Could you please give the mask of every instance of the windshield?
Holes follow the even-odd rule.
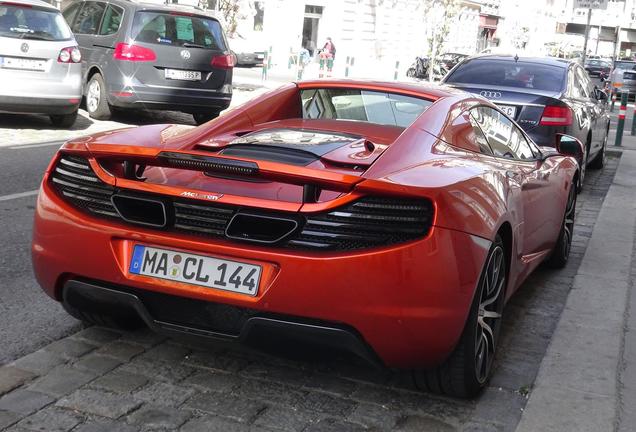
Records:
[[[56,41],[69,40],[73,37],[69,28],[60,12],[46,9],[41,9],[27,5],[24,6],[12,4],[0,4],[0,36],[13,38],[26,39]]]
[[[226,46],[221,27],[218,21],[210,18],[181,14],[162,12],[143,11],[136,13],[134,20],[132,34],[133,39],[142,42],[169,46],[205,48],[217,50],[226,51]]]
[[[565,86],[566,68],[542,64],[488,59],[477,59],[466,61],[458,66],[444,81],[450,84],[454,83],[488,85],[534,89],[543,91],[558,92],[562,91]]]
[[[326,88],[310,89],[301,91],[301,97],[304,119],[334,119],[362,121],[382,125],[388,125],[406,128],[416,120],[432,102],[428,100],[414,97],[382,92],[357,89]]]

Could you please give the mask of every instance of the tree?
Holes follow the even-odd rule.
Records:
[[[249,2],[245,0],[200,0],[200,4],[203,8],[218,11],[220,16],[219,17],[223,22],[225,32],[230,38],[236,31],[239,20],[247,18],[248,14],[251,10]]]
[[[429,59],[429,81],[433,81],[434,68],[437,56],[443,51],[445,42],[455,17],[459,13],[460,0],[427,0],[427,4],[426,21],[429,35],[427,41],[427,51]]]

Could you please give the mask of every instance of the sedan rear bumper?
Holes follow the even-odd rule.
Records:
[[[68,99],[43,98],[10,96],[0,96],[0,112],[21,113],[57,114],[59,115],[70,114],[78,110],[80,103],[80,98]]]

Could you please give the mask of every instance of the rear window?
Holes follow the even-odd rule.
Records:
[[[616,61],[615,64],[614,63],[616,69],[630,70],[635,69],[636,69],[636,63],[632,62],[630,62]]]
[[[627,72],[623,72],[623,79],[628,80],[636,80],[636,72],[629,72],[625,71]]]
[[[144,11],[135,13],[132,32],[132,36],[136,41],[155,44],[182,47],[195,47],[226,51],[226,46],[221,27],[218,21],[210,18],[196,16],[159,12]]]
[[[460,64],[455,71],[445,79],[446,83],[489,85],[534,89],[544,91],[559,92],[563,90],[565,86],[566,68],[534,63],[494,60],[472,60]]]
[[[416,120],[432,102],[424,99],[390,93],[357,89],[333,89],[322,88],[318,89],[301,90],[301,97],[304,119],[333,119],[362,121],[382,125],[388,125],[406,128]]]
[[[71,32],[61,13],[56,11],[34,7],[25,7],[14,5],[0,4],[0,36],[20,39],[39,40],[57,41],[68,40],[72,38]]]

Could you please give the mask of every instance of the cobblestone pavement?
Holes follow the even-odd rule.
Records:
[[[69,129],[54,128],[47,116],[31,114],[6,114],[0,113],[0,146],[12,146],[57,141],[63,141],[73,138],[109,130],[117,129],[133,125],[139,125],[163,123],[171,123],[190,125],[195,125],[191,114],[173,111],[138,110],[116,111],[111,121],[103,121],[91,119],[86,111],[82,109],[75,124]],[[245,85],[239,84],[234,86],[234,92],[231,106],[236,106],[267,90],[253,85]]]
[[[512,431],[516,427],[582,257],[599,211],[618,164],[618,156],[612,153],[603,172],[588,171],[584,192],[580,196],[571,260],[566,269],[559,271],[541,269],[528,280],[507,306],[500,350],[493,379],[483,394],[474,401],[454,400],[416,392],[410,387],[408,374],[369,369],[351,360],[319,355],[312,358],[294,359],[275,357],[226,344],[192,345],[143,331],[124,333],[96,327],[88,328],[0,368],[0,431],[72,431],[76,432],[157,430],[202,431],[403,431]]]

